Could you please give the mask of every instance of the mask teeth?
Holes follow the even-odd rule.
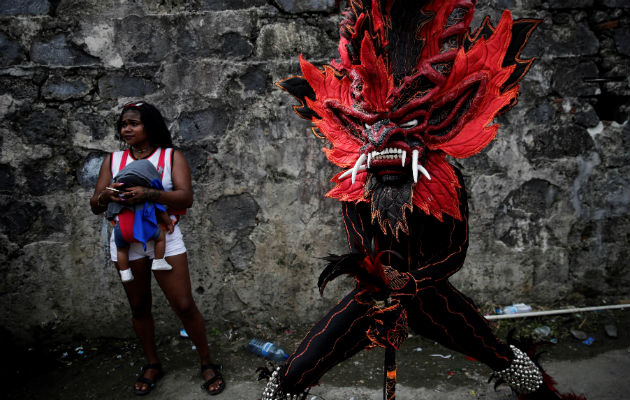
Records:
[[[386,148],[380,151],[374,151],[369,153],[369,164],[373,160],[393,159],[397,159],[402,158],[404,161],[406,158],[406,151],[402,149],[396,148]]]
[[[339,177],[340,180],[352,175],[352,184],[356,183],[356,177],[358,172],[369,168],[371,163],[373,160],[394,159],[400,158],[403,168],[406,161],[407,153],[405,150],[394,148],[387,148],[380,151],[374,151],[367,154],[361,154],[352,168],[347,170],[341,175]],[[412,171],[414,183],[417,183],[418,175],[419,171],[427,180],[431,180],[431,177],[426,168],[419,164],[419,150],[416,149],[412,151]]]

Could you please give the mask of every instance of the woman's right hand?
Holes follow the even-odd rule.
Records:
[[[111,190],[107,188],[118,189],[124,184],[120,183],[112,183],[107,186],[102,186],[96,195],[96,203],[95,205],[99,208],[107,208],[108,204],[112,202],[120,203],[124,203],[124,198],[120,197],[123,192],[119,192],[115,190]]]
[[[110,184],[106,187],[104,189],[99,196],[101,200],[101,204],[113,202],[120,203],[124,203],[124,197],[120,197],[124,193],[121,189],[124,184],[115,182]],[[115,190],[111,190],[107,188],[117,189]]]

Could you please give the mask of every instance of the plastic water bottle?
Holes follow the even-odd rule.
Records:
[[[531,306],[528,305],[523,303],[517,303],[519,304],[514,304],[510,306],[508,306],[503,309],[503,313],[506,314],[514,314],[531,312],[532,310]]]
[[[266,341],[262,339],[255,338],[251,339],[248,345],[249,350],[253,353],[274,361],[283,361],[288,358],[288,354],[282,349],[273,343]]]

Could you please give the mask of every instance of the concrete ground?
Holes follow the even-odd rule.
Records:
[[[141,363],[141,352],[134,339],[97,339],[50,345],[45,349],[14,350],[3,367],[2,376],[10,379],[4,386],[4,399],[134,399],[131,389]],[[589,400],[609,400],[630,399],[630,342],[628,334],[630,311],[619,311],[503,322],[495,326],[498,335],[502,336],[510,329],[515,328],[522,333],[528,333],[543,325],[551,326],[551,333],[546,339],[558,342],[543,348],[542,364],[557,381],[559,388],[585,394]],[[397,400],[425,399],[438,400],[472,399],[503,400],[516,398],[507,387],[500,387],[495,391],[492,384],[487,383],[490,372],[487,367],[418,336],[411,336],[398,354],[399,367],[397,391]],[[311,392],[308,400],[382,400],[382,349],[362,352],[331,370]],[[155,400],[178,399],[188,400],[209,398],[199,388],[201,380],[196,362],[196,354],[189,340],[180,338],[176,326],[172,335],[162,335],[159,346],[166,374],[148,397]],[[256,380],[255,369],[266,362],[246,350],[248,338],[236,332],[231,332],[230,339],[215,328],[210,338],[216,359],[224,364],[227,388],[217,399],[258,400],[264,383]],[[304,328],[283,331],[275,340],[288,349],[293,349],[304,333]],[[595,340],[589,346],[570,334],[570,329],[579,329]],[[617,337],[608,336],[603,329],[607,324],[617,327]]]

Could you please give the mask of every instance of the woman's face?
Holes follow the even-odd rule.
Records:
[[[149,144],[149,139],[141,119],[140,113],[136,110],[131,109],[124,112],[122,118],[121,131],[120,133],[123,139],[129,146],[133,146],[141,148]]]

